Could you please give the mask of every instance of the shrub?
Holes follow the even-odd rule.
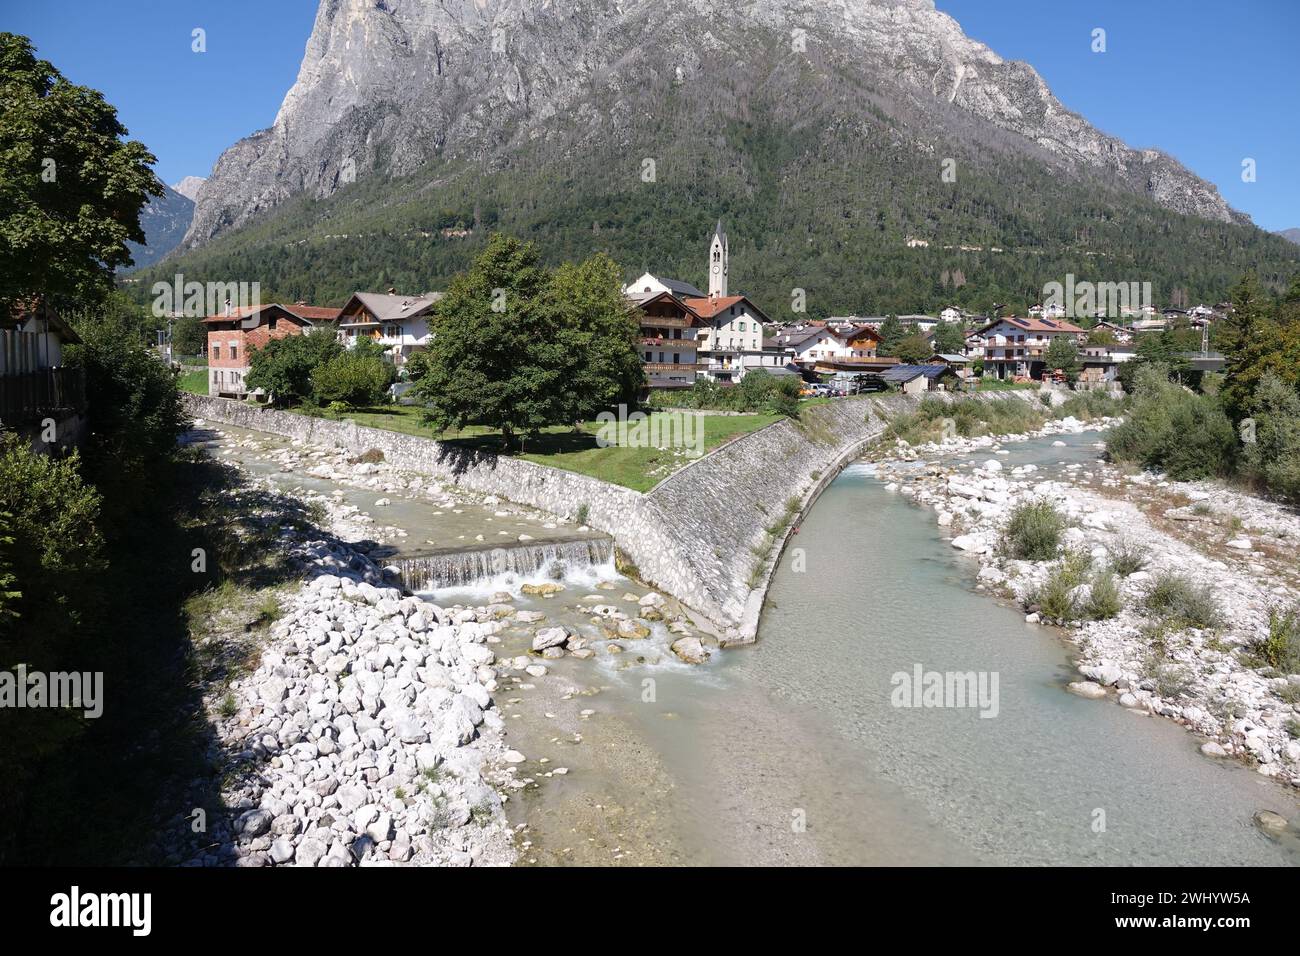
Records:
[[[372,355],[345,352],[313,370],[311,377],[314,396],[317,401],[330,404],[339,403],[351,407],[375,405],[383,400],[385,392],[393,377],[393,368],[385,361]]]
[[[1128,539],[1122,539],[1108,548],[1110,559],[1110,568],[1113,573],[1121,577],[1127,577],[1145,568],[1148,562],[1149,551],[1143,546]]]
[[[1118,416],[1124,412],[1124,400],[1101,390],[1087,390],[1075,393],[1055,409],[1058,417],[1071,417],[1083,421],[1087,421],[1097,418]]]
[[[1155,363],[1140,368],[1135,375],[1133,399],[1127,420],[1110,431],[1107,440],[1108,451],[1115,460],[1163,470],[1178,481],[1227,476],[1232,471],[1237,444],[1236,433],[1218,397],[1195,394],[1167,379],[1167,366]]]
[[[1253,650],[1265,663],[1283,674],[1300,673],[1300,605],[1285,610],[1277,608],[1270,609],[1268,636],[1255,644]]]
[[[586,525],[589,513],[589,506],[584,503],[579,506],[576,513],[576,521],[578,525]]]
[[[343,353],[343,347],[338,342],[332,329],[320,328],[304,335],[292,335],[270,341],[263,347],[254,350],[249,354],[250,370],[244,382],[250,389],[263,389],[276,405],[299,404],[312,395],[312,375],[315,370]]]
[[[1300,395],[1273,372],[1263,374],[1252,402],[1251,411],[1255,421],[1255,441],[1245,445],[1245,462],[1247,474],[1273,493],[1293,502],[1300,502]]]
[[[1168,621],[1188,626],[1206,629],[1216,627],[1221,623],[1221,616],[1211,591],[1207,586],[1197,586],[1185,577],[1171,573],[1159,575],[1145,600],[1147,609]]]
[[[1076,584],[1071,582],[1069,576],[1058,567],[1048,577],[1044,583],[1034,594],[1033,603],[1037,604],[1042,615],[1048,619],[1064,622],[1073,621],[1078,615],[1078,607],[1074,592]]]
[[[1122,600],[1113,573],[1108,570],[1096,575],[1092,582],[1087,600],[1083,610],[1086,617],[1093,620],[1106,620],[1116,617],[1122,609]]]
[[[1051,560],[1056,555],[1066,523],[1065,519],[1050,502],[1039,501],[1020,504],[1013,510],[1002,537],[1002,550],[1010,557],[1022,560],[1039,561]]]

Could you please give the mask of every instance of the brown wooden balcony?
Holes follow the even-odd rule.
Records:
[[[645,336],[640,339],[641,346],[646,348],[686,350],[695,351],[698,347],[698,343],[693,339],[678,339],[650,336]]]
[[[643,367],[648,374],[659,374],[675,372],[690,373],[698,372],[707,366],[696,363],[675,363],[643,362]]]

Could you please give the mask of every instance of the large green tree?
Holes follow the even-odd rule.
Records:
[[[618,269],[603,255],[550,272],[541,266],[536,246],[497,233],[466,272],[457,276],[434,311],[435,333],[428,354],[427,369],[412,391],[428,405],[427,419],[437,430],[477,425],[501,430],[508,448],[516,443],[518,433],[532,434],[549,425],[572,424],[610,405],[633,402],[643,380],[636,350],[637,324],[621,294]]]
[[[123,140],[128,133],[100,92],[71,83],[47,61],[37,59],[28,38],[0,32],[0,310],[15,300],[42,294],[62,306],[100,298],[110,289],[113,270],[132,261],[125,242],[145,242],[138,215],[150,196],[162,196],[164,188],[151,169],[155,159],[140,142]]]
[[[298,404],[311,397],[314,391],[312,374],[344,352],[331,328],[317,328],[303,335],[293,335],[271,340],[263,347],[251,351],[249,356],[250,368],[244,384],[251,389],[263,389],[274,404],[282,406]]]

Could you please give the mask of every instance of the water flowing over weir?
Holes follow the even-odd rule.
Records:
[[[391,563],[398,568],[403,586],[413,592],[463,587],[505,575],[521,578],[546,577],[557,581],[573,572],[612,563],[615,543],[609,537],[591,537],[580,539],[488,548],[450,549],[430,553],[395,558]]]

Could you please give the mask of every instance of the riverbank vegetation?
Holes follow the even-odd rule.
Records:
[[[932,396],[923,397],[913,412],[892,417],[882,438],[887,441],[903,440],[913,445],[922,445],[951,437],[970,438],[991,435],[1018,435],[1040,430],[1050,419],[1072,417],[1083,422],[1122,415],[1126,406],[1123,399],[1102,391],[1086,391],[1071,394],[1067,400],[1058,406],[1017,397],[994,400],[956,396],[948,399]]]
[[[1139,363],[1131,373],[1134,395],[1128,419],[1108,436],[1108,451],[1114,460],[1163,471],[1180,480],[1211,478],[1229,479],[1293,504],[1300,504],[1300,279],[1293,281],[1288,291],[1276,299],[1264,294],[1253,275],[1248,275],[1233,289],[1234,310],[1219,333],[1228,359],[1226,376],[1201,376],[1194,391],[1177,367],[1156,361]]]
[[[723,386],[710,380],[700,379],[689,389],[670,390],[656,389],[649,393],[647,404],[654,408],[672,408],[764,413],[798,418],[801,405],[800,394],[802,383],[796,377],[774,376],[762,370],[750,371],[736,386]]]
[[[1065,517],[1048,501],[1027,501],[1015,506],[1004,529],[1001,541],[1001,552],[1013,559],[1032,561],[1051,561],[1056,555],[1067,524]]]

